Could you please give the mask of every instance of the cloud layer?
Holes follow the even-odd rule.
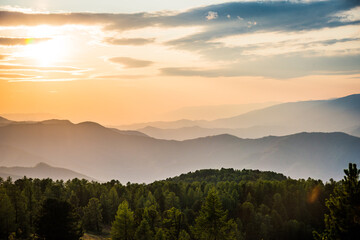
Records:
[[[138,68],[147,67],[153,64],[153,62],[152,61],[148,61],[144,60],[136,59],[128,57],[113,57],[115,58],[111,58],[108,60],[114,63],[119,64],[120,64],[127,68]]]
[[[0,26],[35,26],[44,24],[53,26],[74,25],[99,26],[105,34],[102,38],[104,43],[109,44],[113,47],[129,46],[134,47],[150,47],[155,43],[171,50],[189,52],[200,57],[204,61],[212,63],[209,67],[192,66],[192,63],[183,62],[181,66],[165,62],[159,71],[161,75],[216,77],[223,76],[263,76],[277,78],[289,78],[319,73],[328,74],[338,73],[349,74],[360,72],[358,66],[360,50],[360,36],[355,34],[344,35],[340,33],[335,37],[299,41],[293,39],[280,41],[271,41],[252,44],[250,39],[247,44],[239,45],[229,45],[222,39],[231,38],[246,38],[253,34],[267,33],[295,35],[300,33],[329,29],[335,32],[346,27],[358,28],[360,24],[360,19],[355,17],[354,13],[360,12],[360,2],[356,0],[329,0],[325,1],[241,1],[205,6],[191,9],[181,12],[166,12],[150,13],[144,12],[127,14],[115,13],[32,13],[0,11]],[[141,33],[142,29],[151,28],[160,28],[165,32],[169,29],[199,27],[200,30],[190,34],[178,35],[161,43],[155,31],[151,37]],[[139,55],[134,58],[125,55],[121,57],[107,58],[111,62],[122,65],[126,68],[139,68],[151,66],[157,60],[144,60],[138,59]],[[24,39],[19,38],[1,37],[0,45],[20,45],[24,44]],[[126,35],[127,31],[138,31],[137,35]],[[120,37],[106,37],[108,36],[122,36]],[[117,34],[107,34],[113,32]]]

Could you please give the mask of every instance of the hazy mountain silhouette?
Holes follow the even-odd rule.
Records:
[[[347,129],[343,131],[347,133],[348,133],[354,136],[360,137],[360,125],[350,128]]]
[[[268,137],[257,139],[241,139],[228,134],[183,141],[175,141],[161,140],[143,136],[125,134],[92,122],[87,122],[76,124],[62,120],[50,120],[36,123],[13,123],[0,127],[0,145],[6,147],[10,146],[13,152],[17,150],[23,154],[25,164],[28,160],[25,153],[41,158],[42,162],[74,170],[101,180],[118,179],[124,183],[128,181],[139,182],[150,182],[157,179],[162,179],[198,169],[223,167],[241,169],[245,168],[275,171],[296,178],[300,177],[304,178],[311,177],[327,180],[331,178],[340,179],[343,174],[342,169],[347,167],[348,162],[359,163],[360,155],[360,138],[341,133],[302,133],[281,137]],[[2,162],[9,162],[7,155],[3,153]]]
[[[272,102],[268,102],[264,103],[239,104],[218,105],[200,106],[195,106],[185,107],[166,113],[161,116],[165,119],[173,119],[171,120],[180,119],[198,120],[196,119],[210,120],[228,117],[246,113],[247,112],[271,106],[278,103]]]
[[[158,121],[152,122],[140,123],[132,124],[128,125],[114,126],[115,127],[122,130],[136,130],[141,129],[147,127],[152,127],[164,129],[175,129],[179,128],[188,127],[200,126],[208,124],[208,121],[202,120],[196,120],[180,119],[182,120],[170,121]]]
[[[4,114],[0,114],[2,116],[13,121],[41,121],[49,119],[59,119],[60,117],[54,114],[46,113],[4,113],[6,114],[2,113]]]
[[[10,123],[13,122],[5,118],[0,116],[0,126],[2,126]]]
[[[31,167],[0,167],[0,177],[4,178],[11,177],[15,180],[21,178],[25,176],[29,178],[37,178],[41,179],[46,178],[50,178],[54,180],[66,180],[76,178],[82,179],[86,179],[90,181],[96,180],[87,176],[73,171],[68,169],[63,168],[53,167],[45,163],[41,162],[36,165],[37,166]]]
[[[149,136],[160,139],[175,140],[184,140],[216,135],[225,134],[230,134],[238,137],[247,138],[258,138],[275,134],[280,136],[285,135],[289,133],[289,128],[285,127],[277,126],[267,127],[269,126],[255,126],[247,128],[232,129],[230,128],[205,128],[197,126],[187,127],[172,129],[157,128],[149,126],[144,128],[138,129],[138,131],[144,133]]]
[[[353,127],[359,125],[360,119],[360,94],[356,94],[341,98],[329,100],[305,101],[280,104],[262,109],[249,112],[235,117],[219,119],[212,121],[196,121],[184,120],[173,122],[157,122],[124,126],[128,129],[136,129],[150,136],[163,139],[181,140],[220,134],[231,134],[243,138],[257,138],[272,135],[282,136],[304,131],[311,132],[329,132],[344,131],[350,134],[354,134]]]

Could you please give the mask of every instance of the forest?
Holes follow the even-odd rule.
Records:
[[[74,179],[66,181],[54,181],[50,179],[31,179],[25,177],[14,182],[10,179],[0,179],[0,239],[35,239],[64,240],[81,239],[85,232],[115,240],[187,240],[207,239],[214,240],[230,240],[321,239],[353,239],[360,234],[360,190],[359,173],[356,164],[349,164],[349,169],[344,170],[344,180],[338,181],[331,180],[325,183],[320,180],[304,179],[295,180],[278,173],[254,170],[214,169],[196,171],[148,184],[124,183],[114,180],[105,183],[91,182],[86,180]]]

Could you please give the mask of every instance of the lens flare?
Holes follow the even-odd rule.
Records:
[[[64,60],[67,54],[68,50],[68,43],[65,38],[61,38],[57,38],[51,39],[47,41],[37,41],[33,38],[29,38],[25,40],[26,45],[23,50],[20,54],[23,57],[30,58],[34,60],[34,64],[40,66],[51,66],[59,62]]]

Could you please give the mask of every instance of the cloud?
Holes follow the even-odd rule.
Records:
[[[0,79],[17,79],[32,78],[36,78],[36,76],[32,75],[19,74],[15,73],[6,73],[0,72]]]
[[[286,78],[307,74],[314,74],[320,72],[348,72],[357,71],[358,66],[354,67],[359,61],[358,52],[353,53],[351,48],[346,48],[355,37],[348,35],[338,39],[313,38],[311,42],[297,44],[296,57],[293,53],[285,55],[277,53],[273,56],[262,58],[252,58],[260,56],[254,54],[255,50],[270,48],[279,48],[278,43],[258,44],[230,47],[217,40],[222,38],[249,35],[256,33],[269,33],[298,34],[302,32],[330,29],[335,32],[338,27],[347,26],[357,28],[360,24],[360,20],[357,14],[360,4],[358,0],[297,1],[296,1],[279,0],[281,1],[238,1],[200,7],[181,12],[163,13],[132,13],[128,14],[88,13],[28,13],[4,11],[0,12],[0,26],[34,26],[42,24],[57,26],[73,24],[102,26],[105,31],[122,31],[152,27],[164,28],[197,26],[202,30],[190,35],[183,35],[163,44],[174,49],[186,50],[199,55],[203,58],[218,61],[228,61],[232,62],[223,68],[210,70],[191,68],[165,68],[161,70],[162,74],[172,75],[231,76],[257,75]],[[104,42],[117,45],[140,45],[151,43],[154,39],[140,38],[107,38]],[[150,66],[153,62],[124,57],[108,59],[112,62],[124,65],[127,68],[136,68]],[[344,48],[338,47],[342,53],[346,52],[347,56],[319,57],[319,53],[312,52],[318,46],[332,46],[334,50],[338,50],[334,46],[342,41]],[[345,62],[350,65],[343,64]]]
[[[350,24],[360,24],[357,19],[344,22],[342,17],[336,15],[345,13],[360,5],[359,1],[353,0],[339,0],[317,1],[306,2],[300,1],[283,1],[269,1],[233,2],[207,6],[191,9],[187,11],[175,13],[171,15],[167,13],[140,13],[124,14],[94,13],[30,13],[3,11],[0,12],[0,26],[32,26],[44,24],[57,26],[73,24],[88,25],[105,25],[106,29],[111,30],[121,30],[136,29],[152,26],[168,27],[183,26],[206,26],[210,32],[216,36],[220,34],[231,34],[244,32],[248,32],[247,27],[240,24],[236,18],[229,19],[228,16],[239,16],[246,21],[257,22],[257,31],[270,30],[296,30],[315,29]],[[206,19],[210,20],[216,18],[218,21],[209,21],[214,23],[210,24]],[[206,18],[204,22],[204,15]]]
[[[160,70],[161,75],[170,76],[189,76],[212,77],[228,77],[251,76],[261,76],[280,79],[287,79],[309,75],[354,74],[360,73],[360,69],[358,68],[358,64],[360,61],[360,55],[348,56],[326,57],[314,57],[308,58],[300,55],[286,56],[281,55],[279,56],[270,56],[255,60],[247,59],[237,63],[231,64],[215,69],[184,67],[162,68]]]
[[[206,17],[207,20],[213,20],[218,18],[218,13],[217,12],[209,11]]]
[[[41,42],[50,40],[50,38],[10,38],[0,37],[0,45],[12,46],[17,45],[22,45],[35,44]]]
[[[142,60],[126,57],[116,57],[108,59],[108,60],[114,63],[120,64],[127,68],[140,68],[149,66],[153,64],[153,62],[151,61]]]
[[[1,64],[0,66],[0,70],[21,70],[28,71],[47,72],[81,72],[89,70],[87,69],[82,69],[74,67],[62,67],[64,66],[44,67],[39,66],[23,65],[5,64]]]
[[[103,75],[101,76],[97,76],[94,78],[103,79],[138,79],[146,77],[145,75]]]
[[[9,56],[9,55],[0,54],[0,60],[6,60]]]
[[[104,41],[106,43],[116,45],[144,45],[149,44],[154,42],[156,40],[153,38],[148,39],[144,38],[105,38]]]

